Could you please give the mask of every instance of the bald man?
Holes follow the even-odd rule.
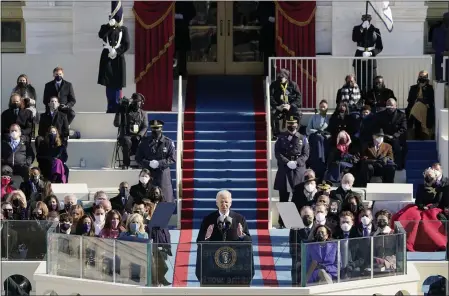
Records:
[[[204,218],[199,231],[197,239],[197,242],[210,241],[251,241],[251,238],[245,218],[241,215],[235,212],[230,210],[232,203],[232,197],[230,191],[224,190],[217,193],[216,200],[216,204],[218,209]],[[226,237],[222,236],[226,232]]]

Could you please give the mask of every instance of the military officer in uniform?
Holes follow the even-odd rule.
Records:
[[[298,132],[299,117],[290,116],[287,121],[287,132],[281,134],[275,144],[275,156],[277,160],[278,170],[275,178],[274,189],[279,191],[280,202],[288,202],[290,195],[293,191],[294,187],[303,181],[304,175],[306,168],[306,162],[309,156],[309,145],[306,136],[302,135]],[[284,227],[283,221],[279,217],[279,223],[281,227]]]
[[[176,162],[176,154],[174,142],[170,139],[162,134],[162,129],[164,122],[160,120],[150,120],[151,135],[142,139],[136,154],[136,160],[142,167],[150,170],[153,181],[153,185],[161,187],[166,201],[169,202],[174,202],[172,183],[170,171],[170,166]]]
[[[367,14],[362,16],[362,24],[353,27],[352,40],[357,43],[357,48],[355,53],[355,57],[362,57],[367,58],[376,57],[383,49],[383,45],[380,30],[371,24],[371,15]],[[361,59],[353,60],[353,65],[356,75],[356,80],[363,94],[365,94],[368,90],[372,89],[373,80],[377,75],[377,61],[375,60],[362,61]]]

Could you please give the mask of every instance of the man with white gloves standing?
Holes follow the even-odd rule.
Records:
[[[275,144],[275,156],[277,160],[278,168],[274,184],[274,189],[279,191],[280,202],[288,202],[295,186],[303,182],[304,174],[306,170],[306,162],[309,156],[309,145],[306,136],[300,134],[298,128],[299,118],[292,116],[287,121],[287,131],[281,134]],[[279,224],[281,228],[284,227],[283,221],[279,217]]]
[[[365,95],[368,90],[373,89],[373,80],[377,75],[377,62],[375,59],[371,60],[364,60],[377,56],[383,49],[382,40],[380,30],[371,24],[371,15],[367,14],[362,16],[362,24],[353,27],[352,40],[357,43],[357,48],[355,53],[355,57],[362,57],[365,59],[360,59],[354,60],[353,65],[356,76],[356,80],[361,90]]]
[[[106,87],[107,105],[107,113],[116,113],[118,110],[119,102],[122,96],[121,92],[122,88],[126,87],[126,64],[124,55],[130,46],[128,30],[123,24],[123,9],[120,1],[111,1],[111,13],[108,23],[101,26],[98,36],[103,40],[103,49],[101,55],[99,66],[98,82],[97,83]]]
[[[189,52],[191,48],[191,43],[189,27],[191,22],[196,15],[196,10],[193,1],[176,1],[175,4],[175,51],[174,62],[173,67],[177,69],[177,74],[185,77],[187,74],[187,52]]]

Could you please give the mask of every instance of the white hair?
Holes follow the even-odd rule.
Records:
[[[102,195],[105,195],[107,200],[109,200],[109,198],[105,191],[97,191],[94,195],[94,200],[98,200],[96,199]]]
[[[79,202],[78,201],[78,199],[76,195],[74,194],[69,194],[64,197],[64,201],[66,202],[71,199],[75,199],[75,203]]]
[[[435,180],[436,179],[437,179],[439,175],[439,171],[438,173],[437,170],[434,169],[430,167],[428,168],[424,171],[423,176],[426,177],[426,176],[430,177]]]
[[[341,183],[345,183],[343,182],[346,181],[352,184],[354,184],[355,178],[351,173],[346,173],[343,177],[342,176]]]
[[[393,98],[389,98],[386,103],[391,103],[391,105],[396,106],[397,104],[396,100]]]
[[[222,190],[218,192],[216,196],[216,200],[217,202],[219,198],[223,196],[223,197],[228,198],[228,197],[232,199],[231,194],[228,190]]]

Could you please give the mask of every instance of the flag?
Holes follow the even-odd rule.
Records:
[[[392,12],[391,10],[389,1],[384,1],[374,2],[374,4],[369,1],[368,2],[375,12],[377,16],[378,16],[385,26],[388,31],[388,32],[392,32],[393,28],[393,19]]]

